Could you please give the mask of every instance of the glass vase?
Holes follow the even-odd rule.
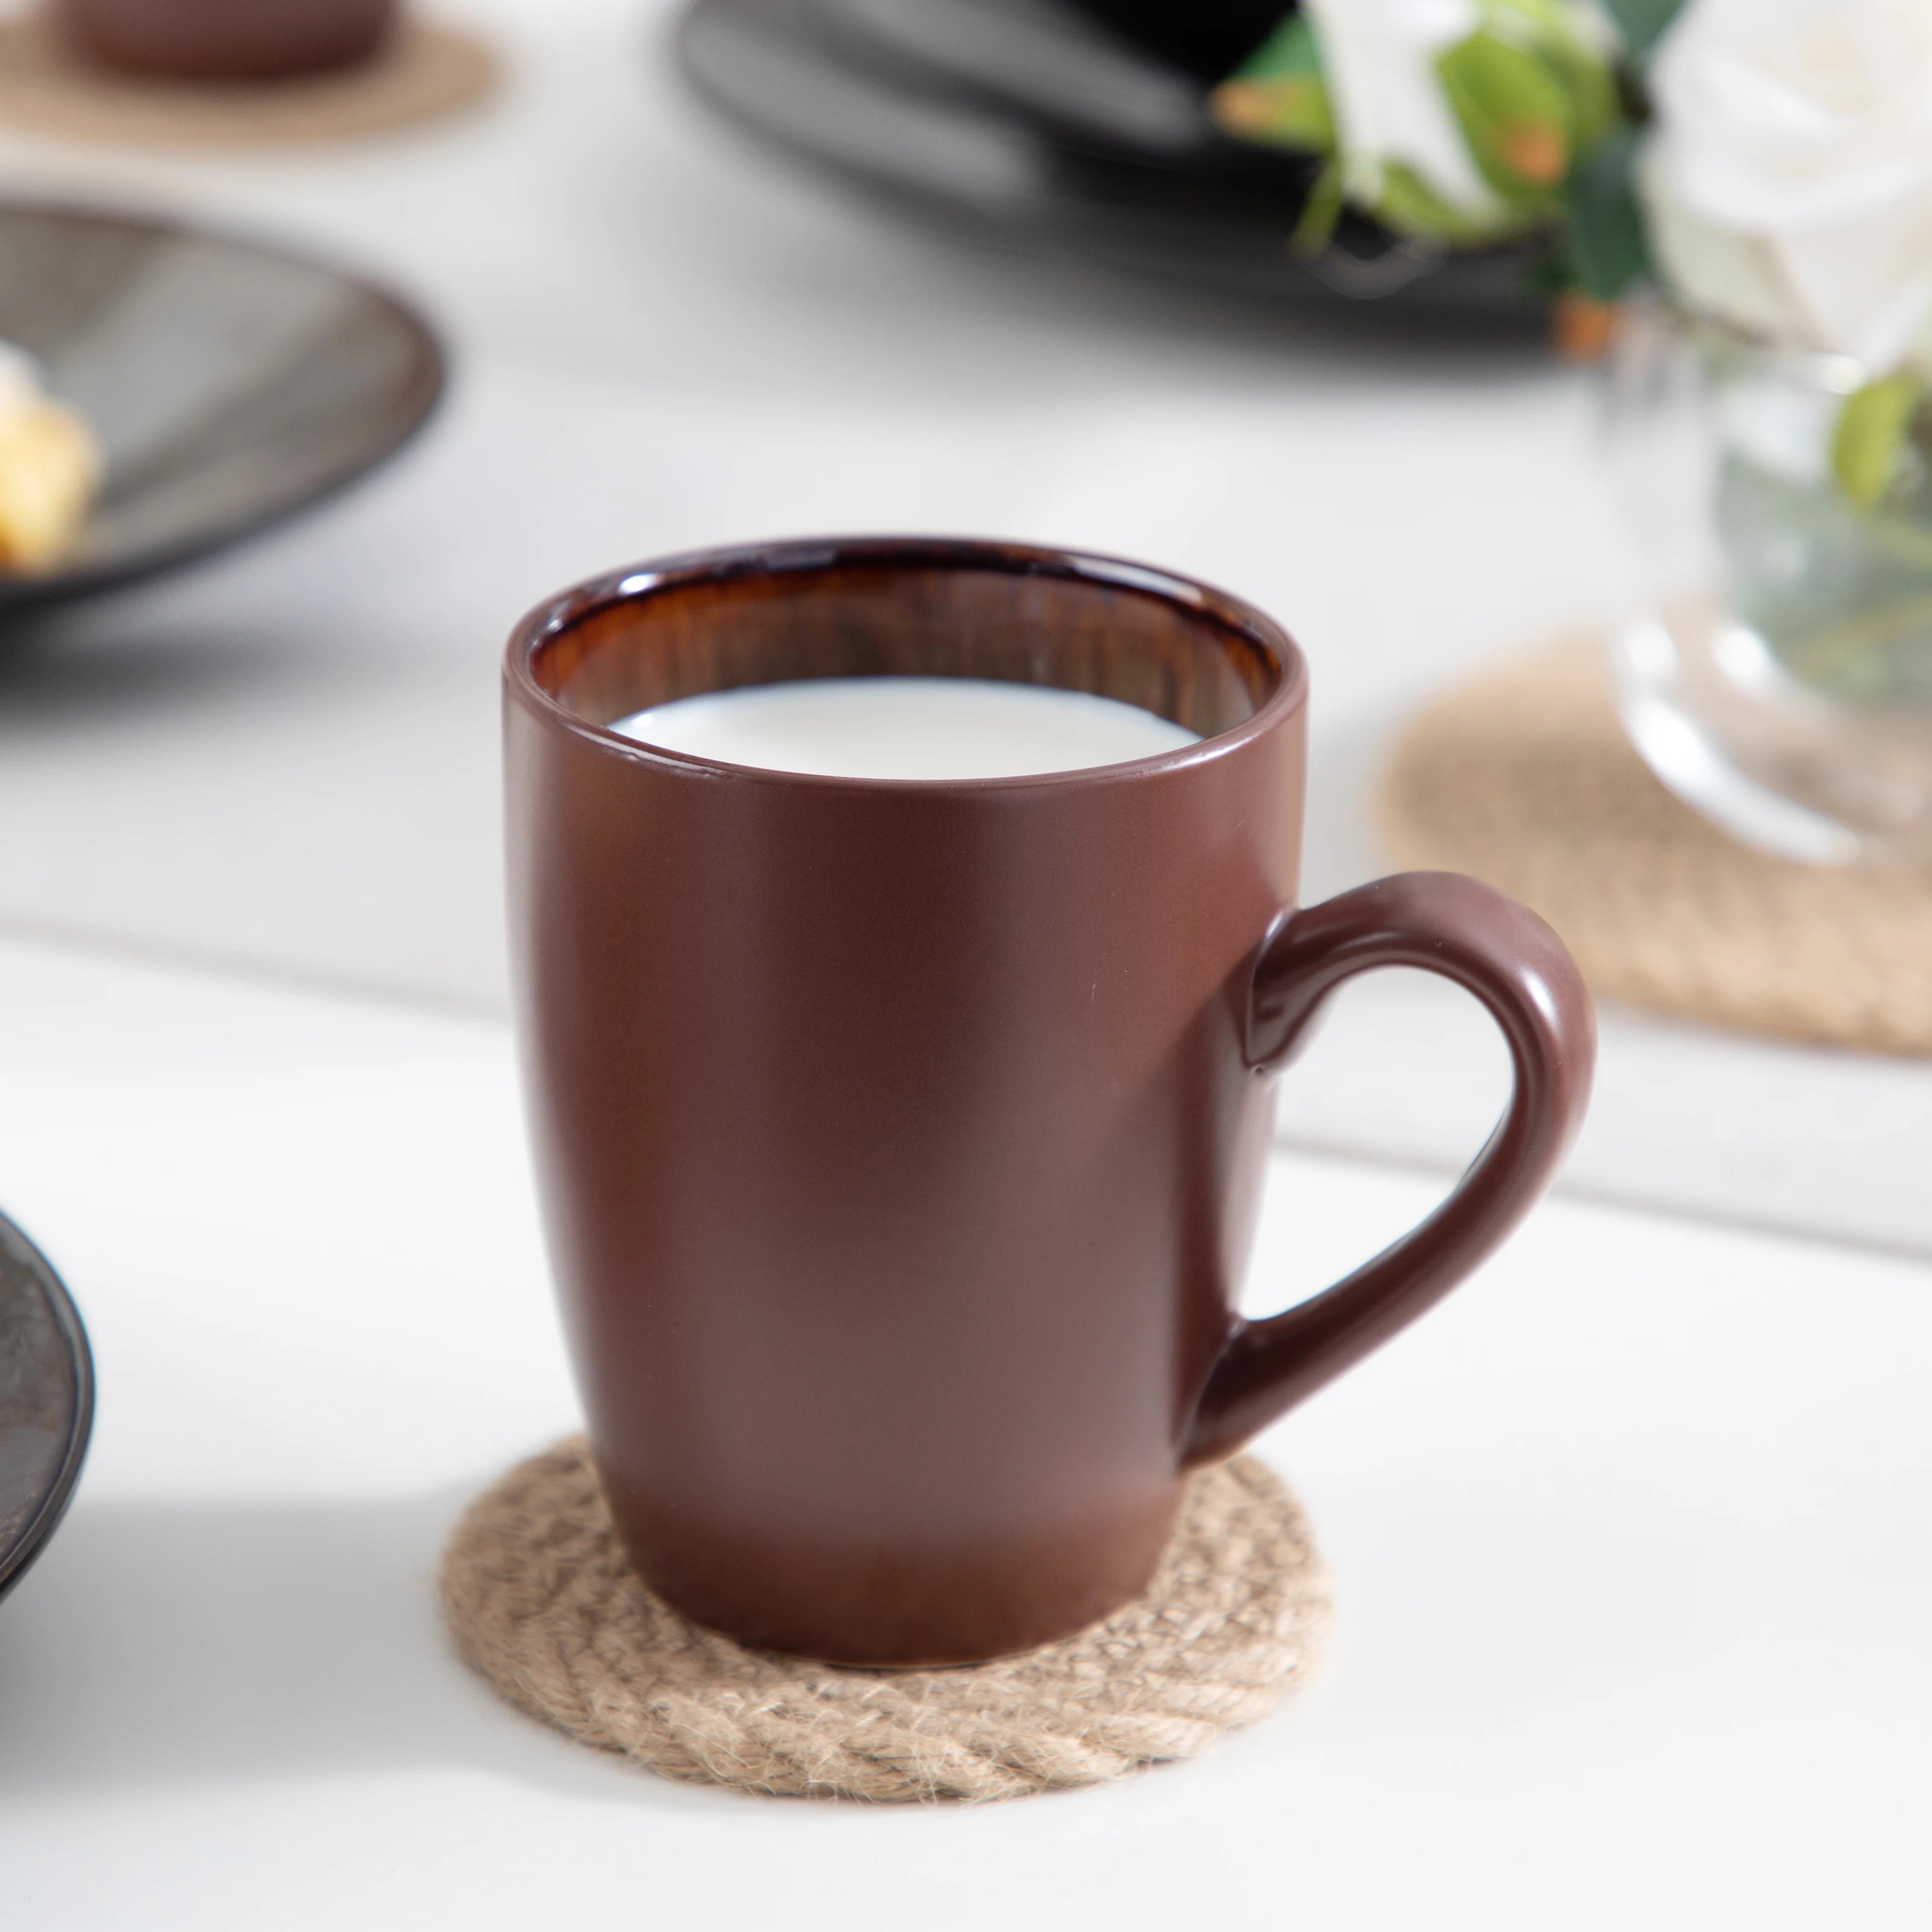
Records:
[[[1618,700],[1628,734],[1650,768],[1672,790],[1742,841],[1786,857],[1821,864],[1922,862],[1932,859],[1932,472],[1912,452],[1882,500],[1868,508],[1852,502],[1833,473],[1831,450],[1840,410],[1868,374],[1850,358],[1768,345],[1650,304],[1628,313],[1605,368],[1607,453],[1613,488],[1633,543],[1640,592],[1634,614],[1612,637],[1611,653]]]

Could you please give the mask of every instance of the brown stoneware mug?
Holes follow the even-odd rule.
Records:
[[[54,0],[54,15],[68,41],[89,58],[121,70],[158,78],[199,81],[268,80],[323,72],[354,64],[372,54],[393,25],[397,0]]]
[[[1106,1615],[1145,1586],[1172,1528],[1188,1471],[1222,1456],[1428,1308],[1488,1255],[1539,1195],[1580,1120],[1594,1055],[1592,1009],[1571,959],[1538,917],[1480,883],[1448,874],[1405,875],[1298,908],[1308,675],[1291,639],[1261,612],[1204,586],[1131,563],[1040,549],[934,539],[831,539],[719,550],[643,565],[572,590],[523,621],[506,670],[508,863],[516,1002],[536,1160],[556,1276],[605,1496],[638,1572],[691,1618],[752,1643],[848,1662],[899,1665],[980,1659],[1057,1638]],[[1498,1130],[1449,1199],[1419,1228],[1329,1291],[1268,1320],[1233,1312],[1270,1135],[1271,1084],[1327,994],[1354,974],[1391,965],[1424,968],[1468,988],[1498,1019],[1514,1058],[1515,1092]],[[1201,734],[1200,743],[1137,762],[1034,777],[911,782],[794,776],[652,748],[604,728],[638,710],[699,692],[781,680],[898,674],[1012,680],[1125,699]]]

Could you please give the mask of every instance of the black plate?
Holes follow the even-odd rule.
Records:
[[[684,70],[704,98],[746,126],[854,182],[997,241],[1270,300],[1474,319],[1519,330],[1541,331],[1547,303],[1533,284],[1538,251],[1522,247],[1447,253],[1392,238],[1369,221],[1347,217],[1327,252],[1311,262],[1292,252],[1288,241],[1316,170],[1307,158],[1223,140],[1185,106],[1188,77],[1073,17],[1025,0],[994,0],[973,24],[959,10],[973,0],[695,0],[677,30]]]
[[[850,60],[896,68],[902,79],[934,82],[1010,112],[1062,141],[1142,160],[1200,159],[1219,146],[1200,82],[1191,74],[1124,40],[1094,20],[1056,0],[803,0],[812,27]]]
[[[74,555],[52,573],[0,578],[0,614],[65,600],[176,567],[266,530],[358,478],[412,436],[432,410],[445,381],[445,357],[428,324],[392,294],[352,276],[284,251],[166,221],[38,203],[0,201],[0,338],[20,344],[40,360],[50,389],[86,413],[104,446],[108,467],[102,498]]]
[[[92,1359],[86,1333],[74,1306],[49,1263],[17,1227],[0,1215],[0,1597],[3,1597],[34,1561],[63,1515],[78,1479],[92,1426],[94,1388]]]

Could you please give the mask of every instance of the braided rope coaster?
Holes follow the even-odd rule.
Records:
[[[1384,836],[1402,866],[1469,872],[1523,900],[1558,930],[1597,993],[1697,1018],[1812,1042],[1916,1054],[1932,1053],[1932,874],[1918,871],[1809,868],[1736,844],[1663,787],[1628,744],[1615,710],[1601,647],[1575,642],[1492,669],[1443,696],[1414,719],[1395,748],[1378,800]]]
[[[496,86],[499,64],[491,49],[469,34],[404,17],[370,59],[335,72],[266,82],[187,82],[124,75],[92,64],[71,50],[52,24],[37,14],[0,22],[0,120],[52,135],[178,147],[288,144],[343,140],[382,133],[439,118],[478,100]]]
[[[1300,1510],[1265,1465],[1244,1456],[1196,1478],[1173,1541],[1147,1592],[1109,1618],[1076,1636],[982,1665],[938,1670],[858,1670],[752,1650],[687,1621],[635,1580],[620,1551],[580,1437],[518,1466],[469,1508],[445,1551],[440,1584],[446,1621],[460,1652],[508,1701],[584,1742],[627,1756],[668,1778],[783,1796],[848,1796],[876,1801],[1002,1798],[1109,1780],[1144,1765],[1196,1756],[1226,1732],[1262,1718],[1304,1676],[1330,1613],[1328,1584]]]

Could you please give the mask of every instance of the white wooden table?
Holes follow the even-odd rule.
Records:
[[[607,1924],[1014,1925],[1922,1928],[1932,1917],[1924,1741],[1932,1714],[1932,1309],[1928,1070],[1607,1014],[1599,1104],[1557,1201],[1448,1307],[1270,1436],[1339,1572],[1342,1621],[1332,1666],[1306,1700],[1209,1760],[1105,1790],[965,1814],[778,1804],[679,1790],[579,1752],[496,1706],[442,1650],[428,1587],[440,1539],[467,1493],[574,1420],[534,1227],[502,1019],[496,832],[495,664],[514,616],[574,576],[672,547],[815,528],[933,527],[1113,548],[1204,574],[1276,610],[1310,648],[1318,693],[1310,887],[1326,892],[1377,869],[1361,800],[1378,745],[1407,705],[1491,650],[1613,610],[1617,583],[1582,380],[1508,355],[1229,313],[1178,293],[964,250],[855,206],[709,124],[667,78],[644,0],[446,0],[510,50],[512,90],[475,120],[351,152],[164,160],[0,138],[0,184],[177,206],[334,249],[418,290],[456,343],[458,384],[433,434],[368,489],[232,560],[64,617],[0,663],[0,1197],[67,1274],[98,1345],[100,1422],[80,1500],[43,1562],[0,1611],[0,1914],[10,1931]],[[1416,1218],[1494,1114],[1501,1072],[1482,1022],[1436,989],[1394,976],[1356,991],[1292,1082],[1254,1290],[1259,1305],[1317,1285]]]
[[[208,1932],[604,1924],[946,1928],[1420,1926],[1487,1932],[1813,1928],[1919,1932],[1932,1916],[1925,1741],[1932,1724],[1932,1301],[1918,1265],[1560,1201],[1446,1306],[1264,1440],[1304,1498],[1339,1580],[1340,1630],[1328,1668],[1304,1700],[1206,1760],[1103,1789],[972,1811],[872,1810],[686,1791],[570,1745],[494,1702],[443,1648],[430,1597],[438,1544],[465,1496],[574,1419],[533,1224],[506,1034],[499,1023],[18,945],[0,946],[0,1164],[7,1204],[64,1270],[93,1325],[102,1396],[94,1454],[70,1519],[0,1613],[0,1860],[9,1932]],[[1283,1154],[1276,1160],[1253,1282],[1258,1306],[1326,1279],[1419,1214],[1433,1186],[1358,1164]]]
[[[880,214],[713,123],[676,83],[662,46],[670,0],[440,0],[495,37],[509,56],[510,87],[473,118],[358,148],[202,157],[94,149],[0,134],[0,184],[175,208],[335,250],[418,294],[457,347],[454,395],[426,440],[368,488],[300,526],[214,567],[76,613],[0,656],[0,926],[493,1011],[502,1003],[496,837],[496,659],[514,616],[577,576],[674,547],[816,529],[918,528],[1014,536],[1121,550],[1206,575],[1262,602],[1298,632],[1315,664],[1316,752],[1308,886],[1321,894],[1385,868],[1366,831],[1366,788],[1390,726],[1422,696],[1484,656],[1618,608],[1617,548],[1597,475],[1589,382],[1525,352],[1235,310],[1173,290],[981,250]],[[1922,1066],[1783,1046],[1611,1012],[1597,1109],[1565,1181],[1577,1193],[1932,1257],[1932,1206],[1917,1153],[1932,1135],[1932,1078]],[[1447,1172],[1467,1157],[1494,1111],[1499,1057],[1481,1022],[1396,980],[1353,993],[1283,1108],[1292,1144]]]

